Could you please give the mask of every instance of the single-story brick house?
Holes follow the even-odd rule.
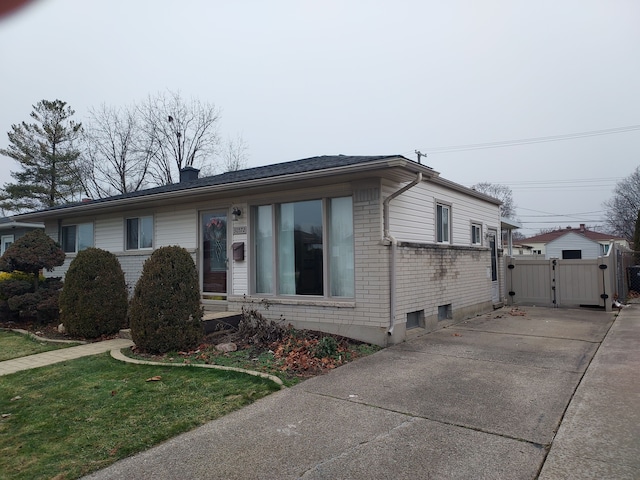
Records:
[[[501,226],[498,200],[444,179],[435,170],[401,156],[334,156],[318,157],[247,169],[199,179],[197,169],[185,168],[178,183],[102,199],[96,199],[20,215],[20,220],[45,222],[45,231],[62,245],[67,254],[66,263],[51,274],[62,276],[77,251],[91,245],[117,254],[130,288],[134,287],[145,261],[156,247],[180,244],[192,254],[199,271],[204,308],[237,311],[249,303],[273,320],[282,317],[295,326],[335,333],[382,345],[403,341],[409,328],[432,329],[458,319],[488,311],[503,298],[500,286],[498,244]]]

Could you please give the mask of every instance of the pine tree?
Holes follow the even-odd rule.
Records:
[[[42,100],[33,106],[31,116],[33,123],[14,124],[8,134],[10,145],[5,149],[0,149],[0,154],[11,158],[19,163],[21,170],[10,173],[16,183],[6,183],[0,193],[0,208],[12,211],[19,212],[55,206],[69,202],[79,190],[76,161],[81,152],[73,145],[80,133],[81,125],[70,119],[75,112],[65,102],[58,100],[52,101]]]

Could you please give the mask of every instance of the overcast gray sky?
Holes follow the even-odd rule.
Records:
[[[223,110],[220,128],[223,137],[241,134],[249,145],[250,167],[326,154],[401,154],[414,159],[416,149],[429,154],[424,162],[448,179],[464,185],[487,181],[511,186],[525,236],[545,227],[602,223],[602,202],[611,197],[616,182],[630,174],[640,163],[640,3],[636,0],[468,1],[376,0],[180,0],[39,0],[0,21],[0,63],[2,70],[2,99],[0,107],[0,146],[5,147],[11,124],[27,120],[34,104],[43,99],[67,101],[82,122],[89,108],[102,105],[125,106],[166,89],[214,103]],[[440,147],[472,145],[516,141],[510,146],[444,152]],[[1,156],[0,184],[11,181],[9,171],[18,168],[12,160]],[[530,142],[541,137],[561,137],[555,142]],[[600,134],[626,126],[625,132]]]

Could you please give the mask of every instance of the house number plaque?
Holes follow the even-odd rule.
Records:
[[[235,235],[239,235],[246,234],[246,226],[239,226],[235,227],[234,225],[233,230],[233,234]]]

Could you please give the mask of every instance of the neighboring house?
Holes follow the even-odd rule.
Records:
[[[244,305],[260,310],[270,319],[282,318],[296,326],[330,332],[382,345],[403,341],[409,328],[433,329],[456,320],[491,310],[505,296],[501,290],[499,244],[501,224],[498,200],[442,178],[432,169],[401,156],[335,156],[311,158],[199,178],[196,168],[182,169],[180,183],[20,215],[21,221],[42,221],[49,236],[59,241],[68,255],[64,264],[49,275],[63,275],[76,252],[91,245],[117,254],[131,289],[139,278],[144,261],[160,246],[179,245],[190,251],[198,267],[204,307],[238,312]]]
[[[533,255],[533,247],[519,243],[513,245],[513,255]]]
[[[43,229],[44,225],[41,223],[32,223],[16,221],[13,217],[0,217],[0,255],[2,255],[11,244],[26,233],[35,229]]]
[[[522,240],[528,246],[533,254],[542,255],[547,259],[553,258],[568,259],[591,259],[608,254],[612,242],[628,249],[628,242],[623,238],[608,234],[605,234],[587,229],[584,224],[580,224],[580,228],[571,228],[561,229],[539,235]]]

